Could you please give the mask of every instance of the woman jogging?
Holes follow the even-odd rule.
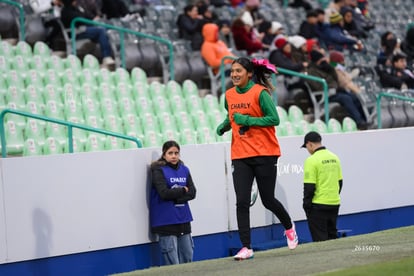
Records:
[[[221,136],[228,130],[232,130],[231,156],[232,162],[233,180],[236,196],[238,230],[243,248],[233,257],[237,260],[251,259],[254,255],[251,245],[250,212],[249,214],[252,185],[255,178],[256,180],[260,196],[264,206],[275,214],[285,228],[288,247],[293,250],[298,245],[298,238],[294,226],[289,215],[282,204],[274,197],[277,172],[277,162],[280,155],[280,149],[274,127],[279,124],[279,117],[272,99],[270,93],[274,89],[269,80],[271,73],[276,73],[276,68],[266,60],[258,60],[241,57],[233,61],[230,76],[234,86],[225,92],[225,107],[228,112],[228,116],[217,128],[217,134]]]

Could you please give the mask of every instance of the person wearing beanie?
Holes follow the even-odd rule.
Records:
[[[344,91],[353,93],[357,94],[360,93],[361,89],[357,84],[353,82],[351,73],[348,72],[346,67],[345,65],[345,61],[343,53],[336,51],[332,50],[334,51],[330,51],[329,56],[330,64],[335,68],[338,78],[338,88],[341,89],[346,90]]]
[[[301,63],[303,64],[305,68],[308,66],[309,58],[307,48],[307,40],[303,37],[299,35],[293,35],[295,36],[291,36],[287,39],[292,46],[291,57],[294,62]]]
[[[362,106],[357,96],[342,89],[339,86],[338,76],[334,67],[329,64],[329,58],[320,52],[313,49],[310,54],[311,60],[307,71],[309,75],[325,79],[329,89],[329,102],[335,102],[340,104],[347,112],[352,119],[356,122],[358,129],[362,130],[367,129],[368,125],[362,109]],[[323,87],[321,83],[315,81],[307,80],[308,85],[312,91],[323,91]]]
[[[342,16],[338,13],[333,13],[330,17],[330,25],[327,29],[326,35],[327,41],[325,41],[327,48],[341,51],[345,48],[351,50],[362,50],[363,48],[361,41],[349,35],[343,28],[343,24],[344,24]]]
[[[292,47],[288,40],[285,36],[280,35],[275,39],[275,43],[276,49],[272,50],[269,55],[269,61],[276,66],[293,71],[300,72],[304,72],[308,64],[307,62],[297,62],[292,59]],[[304,80],[300,78],[294,77],[285,74],[285,84],[286,88],[290,91],[297,88],[305,90]]]
[[[346,0],[335,0],[331,1],[327,8],[323,11],[325,11],[325,22],[328,23],[330,22],[330,18],[332,14],[339,13],[342,7],[346,5]]]

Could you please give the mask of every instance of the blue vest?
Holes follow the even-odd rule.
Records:
[[[153,187],[151,188],[150,203],[150,219],[151,227],[185,223],[189,222],[193,220],[191,212],[189,206],[188,202],[181,204],[176,204],[171,200],[163,200],[159,195],[156,189]],[[189,173],[189,169],[184,165],[180,164],[177,170],[174,169],[168,166],[163,166],[161,167],[168,187],[171,189],[178,187],[186,186]]]

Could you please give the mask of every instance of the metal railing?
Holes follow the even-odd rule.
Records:
[[[14,1],[6,0],[0,0],[0,2],[1,2],[14,6],[19,9],[19,14],[20,32],[19,39],[20,41],[24,41],[25,39],[25,14],[24,9],[22,4]]]
[[[377,95],[376,96],[376,100],[377,118],[377,128],[380,129],[382,128],[381,106],[381,101],[383,97],[399,99],[399,100],[408,101],[414,102],[414,98],[407,97],[394,94],[386,93],[387,92],[382,92]]]
[[[121,61],[121,65],[124,69],[126,64],[125,57],[125,33],[134,35],[138,37],[142,37],[157,41],[168,46],[169,52],[169,62],[170,80],[174,80],[174,50],[172,42],[164,38],[151,35],[139,32],[133,30],[112,25],[97,21],[95,21],[79,17],[72,19],[70,27],[71,33],[72,54],[76,55],[76,23],[83,23],[91,25],[99,26],[104,28],[114,30],[118,32],[120,36],[120,45]]]
[[[321,78],[301,73],[278,67],[277,66],[277,71],[284,74],[306,79],[314,81],[319,82],[321,83],[323,87],[324,99],[324,115],[325,123],[328,124],[329,118],[329,103],[328,94],[329,96],[328,86],[325,80]],[[234,60],[238,58],[239,57],[230,56],[226,56],[222,58],[220,66],[221,81],[222,89],[222,93],[225,93],[225,66],[224,62],[229,59]]]
[[[17,115],[31,118],[41,120],[66,126],[67,128],[69,151],[69,153],[73,153],[73,128],[80,129],[114,137],[131,141],[135,143],[138,148],[142,148],[142,143],[137,138],[110,131],[95,128],[62,120],[39,115],[17,110],[8,109],[4,109],[0,114],[0,129],[1,149],[3,158],[7,157],[6,140],[5,130],[4,125],[4,121],[5,115],[9,113]]]

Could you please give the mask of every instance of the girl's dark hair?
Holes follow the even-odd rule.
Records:
[[[168,140],[170,141],[167,141],[163,144],[162,149],[162,156],[164,156],[167,151],[172,147],[176,147],[179,151],[180,150],[180,146],[179,145],[176,141],[172,140]]]
[[[264,66],[254,64],[249,58],[244,57],[240,57],[238,58],[231,63],[233,64],[237,63],[239,64],[246,69],[247,72],[252,73],[253,73],[253,80],[257,83],[265,87],[267,92],[271,93],[275,88],[272,84],[270,80],[270,77],[273,72],[269,69]]]
[[[196,5],[192,4],[189,4],[185,6],[184,9],[184,13],[186,14],[192,10]]]

